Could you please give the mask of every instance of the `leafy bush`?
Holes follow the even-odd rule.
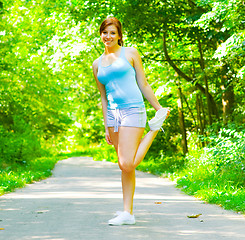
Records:
[[[187,164],[185,169],[179,174],[177,174],[177,184],[183,188],[185,192],[195,195],[210,202],[220,204],[229,209],[233,209],[239,211],[245,211],[245,200],[244,202],[245,191],[244,187],[245,183],[245,134],[244,130],[240,131],[222,128],[217,135],[212,135],[204,140],[209,141],[209,143],[207,147],[203,149],[191,152],[187,157]]]
[[[139,170],[152,173],[157,175],[161,175],[163,174],[177,172],[179,171],[183,168],[185,164],[185,159],[183,155],[177,154],[169,156],[162,150],[158,154],[154,154],[148,153],[147,154],[145,158],[137,168]]]
[[[0,124],[0,151],[1,153],[0,158],[0,162],[2,166],[12,164],[15,162],[20,162],[25,163],[33,159],[33,158],[40,157],[44,152],[41,147],[41,146],[37,132],[32,129],[30,125],[23,120],[18,117],[14,117],[14,123],[11,130],[7,130]]]
[[[211,142],[206,150],[206,151],[209,156],[210,161],[216,168],[217,174],[222,175],[227,175],[228,173],[230,179],[242,184],[242,182],[244,187],[245,181],[245,131],[237,132],[236,130],[226,129],[221,129],[218,136],[215,138],[210,138]]]
[[[103,140],[101,144],[96,146],[97,147],[93,147],[92,154],[91,154],[94,160],[97,161],[107,161],[114,162],[114,163],[118,162],[118,160],[116,152],[113,146],[107,144],[105,140]]]

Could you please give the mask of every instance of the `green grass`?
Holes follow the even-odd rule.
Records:
[[[243,169],[239,168],[239,166],[230,164],[226,166],[217,166],[217,162],[208,160],[204,163],[203,158],[207,158],[207,157],[204,151],[202,156],[198,158],[192,158],[188,163],[185,169],[178,173],[172,174],[172,178],[176,180],[177,186],[182,188],[184,192],[188,194],[193,195],[207,202],[219,205],[226,209],[233,210],[237,212],[245,213],[245,191],[244,187],[245,181],[245,174]]]
[[[2,195],[8,192],[10,192],[18,188],[24,187],[27,184],[32,183],[39,180],[44,179],[48,177],[52,174],[52,169],[54,168],[55,164],[58,160],[58,158],[54,157],[45,157],[41,158],[38,158],[29,162],[28,164],[19,163],[15,163],[10,166],[6,167],[5,168],[0,170],[0,195]]]
[[[209,203],[213,203],[222,206],[223,208],[233,210],[237,212],[245,213],[245,191],[244,187],[238,185],[234,182],[229,180],[229,178],[222,177],[220,178],[216,175],[210,175],[208,174],[204,175],[200,175],[203,174],[201,169],[195,169],[197,173],[193,174],[187,173],[186,175],[180,174],[176,178],[177,182],[177,186],[182,188],[184,192],[190,195],[193,195]]]

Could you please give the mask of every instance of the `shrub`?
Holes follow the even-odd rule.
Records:
[[[240,131],[222,128],[216,136],[214,134],[204,140],[209,142],[208,146],[203,149],[193,151],[186,156],[187,162],[186,168],[177,176],[177,184],[183,188],[185,192],[192,194],[213,203],[220,204],[226,208],[241,211],[245,211],[245,200],[244,202],[245,191],[244,187],[245,183],[245,134],[244,130]]]
[[[37,132],[33,130],[29,124],[28,124],[22,119],[15,117],[14,125],[11,130],[7,130],[0,124],[0,162],[2,167],[12,164],[16,162],[25,163],[29,161],[34,158],[41,156],[43,151],[41,146]]]

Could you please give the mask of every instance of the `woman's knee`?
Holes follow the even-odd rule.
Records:
[[[133,161],[124,161],[123,159],[119,159],[119,166],[121,170],[126,172],[130,172],[135,170],[135,165],[134,167]]]

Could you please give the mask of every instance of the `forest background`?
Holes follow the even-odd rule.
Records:
[[[124,45],[136,47],[141,54],[147,78],[162,106],[171,108],[171,114],[164,124],[164,133],[160,132],[143,162],[138,169],[171,178],[186,192],[208,201],[239,212],[245,212],[245,90],[245,0],[168,0],[164,1],[152,0],[108,0],[102,1],[88,0],[34,0],[1,0],[0,5],[0,168],[0,194],[4,193],[50,175],[57,160],[69,155],[91,155],[96,160],[117,161],[113,148],[105,143],[100,97],[92,73],[92,62],[103,53],[103,46],[100,41],[99,26],[106,17],[115,15],[123,24]],[[154,116],[154,109],[146,102],[148,119]]]

